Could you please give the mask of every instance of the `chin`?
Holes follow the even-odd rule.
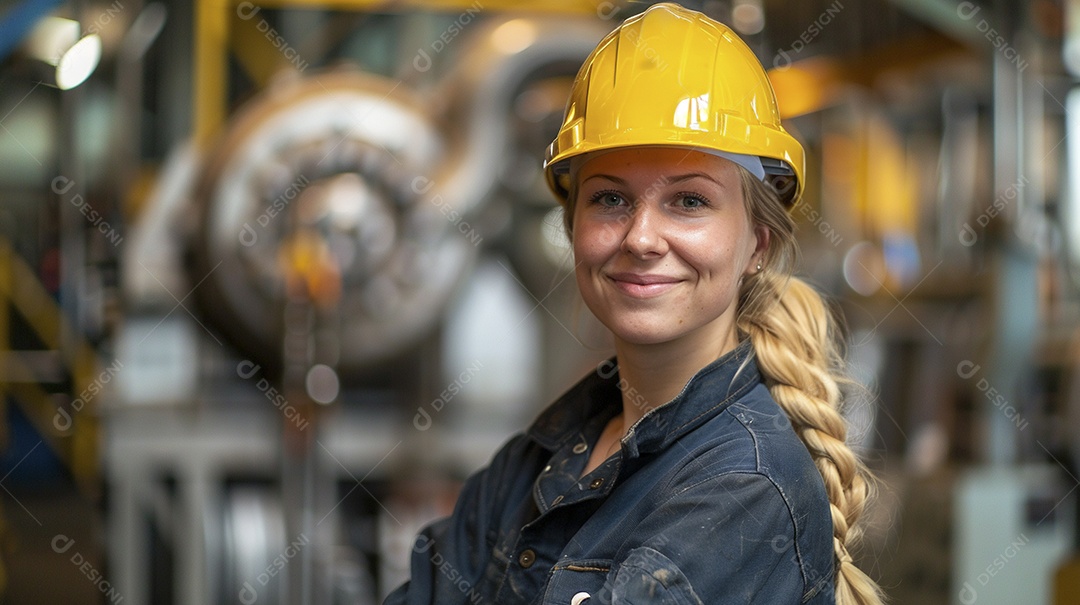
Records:
[[[617,341],[633,345],[658,345],[682,340],[688,344],[695,343],[699,346],[714,340],[718,343],[722,342],[727,338],[734,325],[734,312],[729,305],[722,309],[713,309],[706,313],[677,312],[667,305],[663,308],[637,309],[602,307],[603,314],[594,314],[613,334]]]
[[[691,331],[682,326],[676,327],[662,324],[667,323],[642,322],[603,321],[604,325],[611,331],[617,340],[630,344],[639,345],[650,345],[661,344],[675,340]]]

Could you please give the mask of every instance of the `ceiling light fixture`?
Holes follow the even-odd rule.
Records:
[[[23,46],[26,54],[48,66],[47,76],[43,79],[44,83],[63,90],[74,88],[86,80],[96,68],[101,58],[102,47],[100,38],[96,33],[80,37],[81,27],[77,21],[60,17],[49,16],[40,20],[29,33]]]

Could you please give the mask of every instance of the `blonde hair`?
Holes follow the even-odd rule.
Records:
[[[856,566],[849,552],[861,537],[862,529],[857,523],[871,494],[874,477],[846,442],[847,425],[840,411],[842,400],[840,385],[851,381],[844,374],[838,325],[823,299],[813,287],[792,274],[797,252],[793,220],[780,202],[777,191],[745,170],[740,168],[743,196],[752,223],[765,226],[771,235],[759,272],[744,278],[739,295],[737,328],[750,337],[762,376],[772,396],[788,416],[796,432],[811,454],[824,482],[830,500],[836,562],[835,587],[837,605],[876,605],[884,602],[884,595],[874,580]]]
[[[849,552],[860,539],[862,531],[857,523],[871,494],[874,477],[846,442],[847,423],[841,414],[841,384],[851,382],[844,374],[838,327],[823,299],[808,283],[792,275],[797,253],[793,222],[775,189],[739,166],[742,191],[751,224],[762,225],[770,231],[769,243],[762,260],[762,270],[741,280],[736,327],[751,339],[760,371],[771,394],[790,419],[792,426],[810,453],[822,477],[830,503],[836,564],[835,587],[836,605],[881,605],[885,597],[876,582],[856,566]],[[563,218],[568,235],[572,238],[572,217],[577,194],[577,181],[572,179]]]

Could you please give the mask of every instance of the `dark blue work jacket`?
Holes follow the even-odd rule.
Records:
[[[467,480],[452,516],[426,527],[418,537],[411,553],[411,580],[389,595],[384,605],[517,604],[796,604],[834,605],[834,558],[830,509],[824,485],[809,453],[762,382],[749,342],[744,343],[698,372],[672,401],[645,414],[621,441],[621,449],[589,474],[579,477],[606,422],[621,411],[620,381],[614,361],[606,362],[543,412],[527,432],[509,440],[486,468]]]

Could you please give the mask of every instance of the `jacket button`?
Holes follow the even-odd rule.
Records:
[[[604,483],[604,479],[602,478],[595,478],[590,484],[590,489],[596,489],[600,487]]]
[[[580,454],[585,452],[588,448],[587,443],[579,443],[574,446],[572,450],[574,454]]]
[[[519,556],[518,562],[522,567],[527,569],[532,566],[535,561],[535,552],[531,549],[525,549]]]

